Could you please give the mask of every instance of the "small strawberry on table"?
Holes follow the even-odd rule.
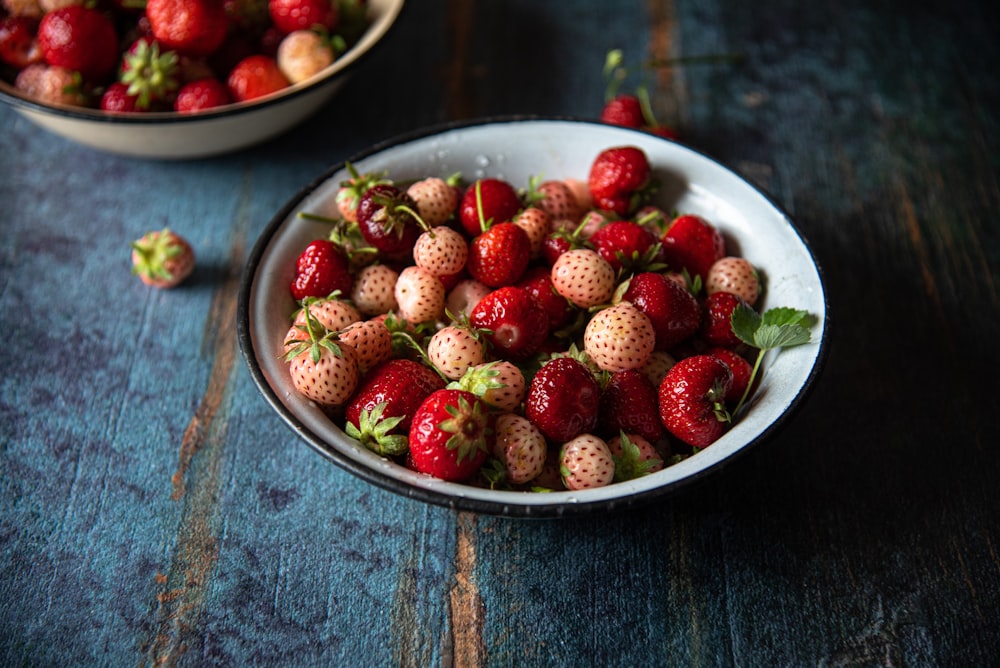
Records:
[[[195,257],[193,249],[186,240],[169,229],[165,228],[158,231],[150,231],[131,244],[132,271],[147,285],[159,288],[171,288],[177,286],[191,274],[195,266]]]

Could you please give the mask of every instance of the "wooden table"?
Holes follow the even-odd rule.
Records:
[[[712,665],[733,666],[987,666],[1000,662],[1000,455],[997,443],[1000,289],[1000,52],[996,15],[974,0],[917,3],[682,0],[667,2],[542,1],[456,2],[409,2],[398,29],[333,102],[303,126],[270,143],[222,158],[165,163],[114,157],[76,146],[0,108],[0,311],[5,339],[0,356],[0,665],[561,666]],[[617,46],[631,58],[741,54],[741,63],[691,64],[661,71],[653,81],[656,112],[692,144],[767,190],[793,217],[825,270],[832,332],[826,368],[807,404],[774,440],[676,497],[624,514],[549,521],[523,521],[471,515],[413,501],[364,483],[314,454],[271,412],[253,385],[237,348],[233,311],[247,250],[277,210],[319,172],[376,141],[447,119],[518,113],[597,117],[602,104],[604,54]],[[151,291],[128,273],[128,241],[165,224],[188,235],[200,260],[192,280],[176,291]]]

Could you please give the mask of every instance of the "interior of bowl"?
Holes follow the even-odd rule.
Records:
[[[312,239],[326,235],[325,225],[299,217],[299,211],[329,215],[339,183],[349,177],[343,164],[333,168],[307,187],[276,216],[257,243],[248,264],[240,300],[240,341],[250,369],[263,395],[286,423],[318,452],[362,478],[387,489],[428,502],[476,512],[523,517],[549,517],[625,507],[683,487],[772,433],[802,400],[819,369],[826,337],[826,301],[820,272],[807,245],[785,214],[763,193],[720,164],[683,145],[637,131],[583,121],[560,119],[496,119],[427,130],[378,147],[349,160],[360,173],[385,171],[399,181],[460,173],[468,180],[485,177],[503,178],[522,188],[531,176],[586,179],[592,160],[602,149],[618,145],[635,145],[645,150],[661,185],[656,202],[666,211],[701,214],[723,232],[729,252],[748,258],[766,278],[763,309],[776,305],[806,310],[816,318],[811,343],[766,356],[761,385],[750,408],[728,432],[709,447],[661,471],[637,479],[590,490],[535,493],[492,490],[439,480],[410,470],[377,455],[348,437],[313,404],[295,391],[278,351],[295,305],[288,291],[295,258]]]
[[[346,73],[378,43],[395,23],[404,5],[404,0],[368,0],[369,27],[353,46],[326,68],[307,79],[274,93],[250,101],[225,105],[193,114],[181,114],[173,112],[151,112],[124,114],[110,114],[101,110],[82,107],[43,104],[24,96],[9,83],[0,78],[0,98],[16,106],[32,112],[71,117],[78,120],[122,124],[151,125],[165,122],[196,123],[215,118],[249,112],[297,98],[318,87],[323,86]]]

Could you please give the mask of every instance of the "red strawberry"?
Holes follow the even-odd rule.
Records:
[[[496,421],[496,437],[494,447],[494,455],[502,462],[507,481],[514,485],[527,483],[541,474],[545,464],[547,449],[547,444],[541,432],[527,419],[513,413],[506,413],[499,416]]]
[[[726,404],[736,405],[742,398],[751,380],[753,368],[750,362],[733,350],[728,348],[715,347],[708,350],[707,353],[715,356],[728,365],[733,374],[733,383],[725,398]]]
[[[395,185],[387,183],[378,183],[369,187],[360,200],[356,211],[357,221],[362,235],[369,244],[376,248],[383,257],[393,260],[404,261],[412,257],[413,248],[423,230],[421,221],[415,216],[416,204],[412,198]]]
[[[459,206],[459,219],[462,226],[470,237],[476,237],[491,224],[511,221],[523,205],[514,187],[504,180],[493,178],[484,178],[476,181],[465,190]]]
[[[613,373],[603,391],[600,404],[599,425],[601,433],[611,436],[616,435],[621,431],[639,435],[653,443],[657,442],[665,431],[659,417],[657,389],[641,371],[633,369]]]
[[[71,5],[47,12],[42,18],[38,28],[37,41],[46,61],[49,65],[61,67],[78,72],[87,81],[101,81],[112,73],[118,61],[118,36],[114,25],[108,16],[98,10],[78,5]]]
[[[238,102],[244,102],[269,95],[288,87],[289,83],[287,79],[277,66],[276,60],[272,57],[260,54],[256,54],[247,57],[240,61],[230,72],[227,79],[227,85],[234,100]]]
[[[760,290],[760,281],[756,270],[750,262],[745,258],[729,256],[719,259],[711,266],[705,280],[705,289],[708,294],[716,292],[729,292],[739,295],[751,306],[755,304],[758,298]]]
[[[686,270],[692,277],[697,276],[704,282],[712,265],[718,260],[725,256],[725,242],[718,229],[702,217],[694,215],[683,215],[674,219],[668,227],[661,240],[663,255],[669,269],[676,271]]]
[[[43,62],[44,56],[36,38],[38,20],[24,16],[6,16],[0,20],[0,61],[12,66],[19,70],[24,68],[31,64]]]
[[[732,322],[732,312],[741,305],[746,305],[745,301],[738,295],[726,292],[716,292],[709,295],[703,303],[703,313],[700,334],[710,346],[727,347],[733,347],[740,344],[740,340],[733,331]]]
[[[195,265],[195,256],[192,248],[186,240],[169,229],[164,227],[164,230],[149,232],[132,244],[132,255],[133,273],[137,274],[144,284],[159,288],[170,288],[179,284],[192,273]]]
[[[454,481],[464,481],[471,477],[482,465],[492,450],[495,442],[493,420],[485,403],[477,396],[464,390],[445,389],[435,391],[425,399],[414,414],[410,430],[409,453],[412,464],[417,471],[445,480]]]
[[[181,113],[192,113],[225,105],[232,102],[229,88],[217,79],[209,77],[200,79],[187,83],[179,90],[174,103],[174,110]]]
[[[612,372],[641,368],[647,361],[655,346],[655,333],[649,318],[638,308],[626,300],[617,304],[600,310],[592,316],[586,327],[583,340],[584,350],[595,364],[602,370]]]
[[[614,459],[606,442],[597,436],[584,433],[564,443],[560,451],[560,470],[564,486],[571,491],[605,486],[613,482],[615,471]]]
[[[600,115],[601,122],[613,125],[638,129],[644,126],[645,122],[641,101],[637,96],[630,94],[619,94],[605,104]]]
[[[553,287],[550,270],[543,266],[533,266],[528,269],[516,285],[529,291],[541,305],[547,314],[550,332],[554,332],[570,322],[574,314],[575,310],[568,300],[557,293]]]
[[[528,290],[514,286],[506,286],[493,291],[480,300],[470,314],[470,322],[476,329],[486,330],[485,336],[496,353],[517,360],[526,359],[539,351],[549,334],[548,317],[543,307]]]
[[[167,49],[175,50],[184,55],[199,57],[211,55],[221,46],[226,37],[229,26],[229,19],[221,0],[146,0],[146,14],[152,34]]]
[[[493,225],[473,239],[469,247],[469,253],[466,267],[472,278],[490,287],[511,286],[521,278],[531,259],[531,242],[526,232],[515,223],[502,222]]]
[[[672,435],[687,444],[697,448],[704,448],[717,440],[723,433],[730,418],[723,402],[733,382],[733,373],[723,361],[713,355],[696,355],[677,362],[666,375],[658,391],[660,417],[663,424]]]
[[[345,295],[350,294],[353,286],[353,278],[350,272],[348,259],[342,249],[329,240],[319,239],[312,242],[304,249],[297,259],[294,278],[290,286],[291,294],[297,302],[309,297],[326,297],[338,290]]]
[[[588,367],[578,360],[571,357],[557,357],[544,364],[535,375],[530,383],[525,402],[525,416],[534,423],[545,436],[555,442],[565,442],[585,432],[593,430],[597,423],[601,392],[599,384]]]
[[[594,250],[583,248],[568,251],[559,256],[553,265],[551,273],[553,286],[559,294],[578,307],[587,308],[608,302],[614,293],[615,287],[615,273],[611,265]]]
[[[644,272],[632,277],[629,281],[628,287],[622,295],[622,300],[633,304],[649,318],[656,335],[656,347],[660,350],[668,350],[689,338],[698,331],[701,319],[701,308],[695,297],[684,287],[662,274],[650,272]]]
[[[588,187],[591,195],[599,208],[611,210],[623,217],[638,208],[644,194],[649,189],[651,182],[651,171],[647,156],[642,149],[632,146],[622,146],[606,149],[599,153],[592,163],[588,177]]]
[[[132,112],[141,111],[138,107],[138,97],[128,94],[128,86],[120,82],[115,82],[109,85],[101,97],[100,106],[101,110],[109,112]]]
[[[178,55],[176,51],[163,48],[159,42],[148,36],[142,36],[135,40],[123,54],[119,80],[128,86],[128,93],[136,98],[136,105],[139,110],[148,110],[156,104],[164,102],[177,91],[181,75]]]
[[[620,220],[610,222],[599,228],[588,240],[601,256],[610,263],[616,272],[624,268],[634,271],[638,268],[645,268],[652,264],[658,251],[657,240],[649,231],[635,222]]]
[[[361,424],[365,414],[370,417],[382,404],[378,417],[382,419],[400,418],[389,429],[384,431],[383,436],[392,434],[407,435],[415,411],[426,397],[436,390],[445,388],[445,381],[437,373],[420,363],[403,358],[393,358],[374,367],[364,376],[354,395],[345,407],[345,419],[350,430],[351,426],[373,443],[377,441],[372,430],[379,422],[369,420],[367,425]],[[367,445],[366,439],[353,435]]]
[[[300,30],[309,30],[319,25],[328,33],[332,33],[337,25],[338,18],[337,3],[331,0],[268,0],[268,11],[275,26],[280,32],[287,34]]]

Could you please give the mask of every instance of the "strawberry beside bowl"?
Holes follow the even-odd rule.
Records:
[[[16,88],[12,77],[0,78],[0,99],[36,125],[75,142],[106,152],[139,158],[169,160],[192,159],[224,154],[243,149],[280,135],[314,114],[336,94],[356,67],[386,35],[396,22],[405,0],[366,0],[366,26],[363,33],[329,65],[314,74],[274,92],[240,102],[230,102],[194,113],[181,113],[174,111],[150,111],[138,113],[111,113],[87,106],[47,103],[31,97]]]
[[[264,398],[287,425],[318,453],[369,483],[418,500],[465,511],[510,517],[547,518],[616,510],[644,503],[685,488],[775,433],[802,403],[817,377],[825,357],[827,304],[821,273],[805,241],[786,216],[767,196],[725,167],[689,147],[638,131],[579,120],[517,117],[444,125],[388,141],[328,170],[291,200],[274,218],[255,245],[246,265],[238,306],[239,341],[250,372]],[[731,253],[748,259],[765,279],[760,309],[787,307],[810,313],[810,340],[805,344],[769,352],[762,357],[760,383],[743,412],[716,442],[653,473],[601,487],[540,493],[453,482],[417,472],[394,459],[382,457],[351,438],[319,406],[297,392],[280,349],[297,305],[290,292],[297,258],[312,240],[328,235],[330,227],[315,216],[331,216],[340,185],[356,174],[384,172],[399,183],[459,173],[468,181],[493,177],[523,186],[532,177],[587,180],[588,170],[598,153],[612,146],[635,146],[645,151],[659,186],[653,202],[664,210],[699,215],[715,223]]]

